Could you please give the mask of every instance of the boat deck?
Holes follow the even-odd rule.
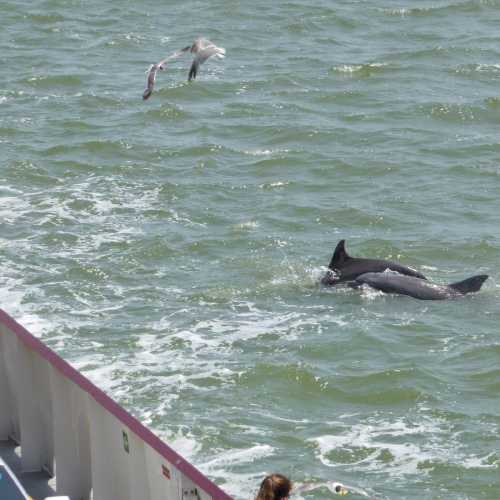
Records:
[[[31,497],[35,500],[43,500],[47,497],[56,496],[55,478],[51,478],[46,472],[39,472],[23,473],[21,467],[20,446],[10,439],[9,441],[0,441],[0,456],[7,464]]]

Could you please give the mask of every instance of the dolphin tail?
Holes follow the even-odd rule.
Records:
[[[337,268],[339,264],[340,264],[351,258],[350,257],[345,250],[345,240],[341,240],[337,245],[333,254],[332,258],[328,267],[333,270]]]
[[[477,275],[472,277],[471,277],[462,281],[454,283],[449,285],[449,287],[455,290],[464,295],[468,293],[475,292],[479,291],[481,287],[484,282],[490,276],[486,275]]]

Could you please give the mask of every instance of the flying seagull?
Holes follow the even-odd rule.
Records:
[[[198,38],[192,45],[185,47],[180,50],[175,52],[158,63],[151,66],[148,71],[147,85],[143,95],[144,100],[148,99],[151,95],[155,84],[156,76],[158,71],[166,69],[167,63],[172,60],[176,59],[185,53],[190,52],[194,54],[194,58],[189,72],[188,79],[190,81],[196,78],[199,68],[199,66],[212,56],[216,56],[219,58],[224,58],[225,54],[225,49],[220,47],[215,46],[212,42],[204,38]]]
[[[224,48],[218,47],[211,42],[207,39],[203,38],[198,38],[193,44],[190,49],[191,53],[195,54],[189,73],[188,78],[189,81],[196,78],[197,74],[199,70],[199,66],[205,62],[208,59],[213,56],[220,58],[224,58],[226,52]]]

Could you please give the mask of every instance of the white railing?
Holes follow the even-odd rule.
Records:
[[[207,500],[232,500],[230,497],[91,382],[0,309],[0,440],[12,438],[21,444],[21,462],[24,471],[38,471],[43,469],[56,474],[57,494],[69,496],[73,500]]]

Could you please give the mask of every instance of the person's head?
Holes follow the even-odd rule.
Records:
[[[292,482],[286,477],[280,474],[275,473],[268,476],[262,481],[256,500],[284,500],[288,498],[292,489]]]

